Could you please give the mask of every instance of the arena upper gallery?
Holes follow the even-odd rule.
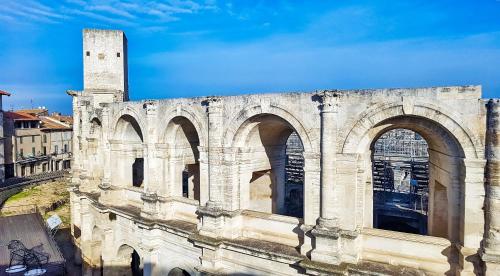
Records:
[[[226,274],[241,275],[359,275],[376,273],[391,275],[443,275],[498,275],[500,271],[500,183],[499,104],[497,100],[482,100],[480,86],[361,90],[327,90],[311,92],[128,101],[127,40],[122,30],[83,30],[84,91],[67,91],[73,97],[74,125],[74,162],[71,185],[72,232],[77,243],[88,275],[222,275]],[[408,129],[418,133],[428,144],[429,167],[428,236],[373,228],[372,150],[374,143],[383,133],[398,128]],[[303,192],[292,200],[285,192],[286,143],[292,132],[300,138],[303,160]],[[301,198],[302,214],[287,214],[289,201]]]

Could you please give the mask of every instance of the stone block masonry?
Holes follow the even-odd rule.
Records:
[[[495,187],[499,185],[497,174],[498,102],[481,100],[481,86],[462,86],[406,89],[340,90],[135,101],[128,101],[125,35],[119,31],[84,30],[84,67],[84,91],[67,91],[73,98],[75,140],[71,188],[72,230],[89,275],[103,270],[105,275],[121,275],[141,270],[145,275],[165,275],[169,273],[267,275],[324,275],[328,274],[355,275],[377,273],[390,275],[409,274],[498,275],[500,259],[499,211]],[[398,127],[417,132],[428,143],[429,171],[428,235],[417,235],[373,228],[373,206],[372,155],[375,141],[383,134]],[[285,174],[288,138],[293,132],[300,138],[303,153],[303,216],[284,215],[287,204]]]

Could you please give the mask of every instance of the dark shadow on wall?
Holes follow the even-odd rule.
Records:
[[[82,275],[103,276],[137,276],[146,275],[150,273],[154,275],[177,276],[186,276],[197,275],[198,272],[193,268],[187,268],[183,269],[178,267],[172,269],[168,271],[164,271],[160,269],[157,269],[149,263],[144,264],[144,271],[132,270],[133,263],[129,266],[108,266],[104,265],[103,267],[92,267],[87,264],[85,264],[82,270]],[[263,272],[262,274],[254,273],[238,272],[221,274],[203,273],[202,271],[201,275],[219,275],[238,276],[265,275]],[[298,263],[289,265],[291,268],[296,269],[298,274],[303,274],[305,273],[304,269],[300,268]]]
[[[136,158],[134,162],[132,167],[133,173],[133,186],[136,187],[141,187],[143,183],[144,179],[144,159],[142,158]]]
[[[461,274],[459,273],[467,263],[472,263],[474,269],[473,271],[474,275],[485,275],[483,270],[484,265],[479,253],[474,254],[469,256],[462,260],[461,254],[457,246],[452,244],[440,253],[445,256],[446,256],[450,265],[450,269],[444,274],[450,276]]]

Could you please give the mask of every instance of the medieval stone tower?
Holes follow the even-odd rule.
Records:
[[[93,94],[95,104],[128,101],[128,80],[127,47],[127,39],[123,31],[83,29],[83,53],[84,75],[84,90],[89,93]]]

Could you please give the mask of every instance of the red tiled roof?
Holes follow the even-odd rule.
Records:
[[[63,124],[62,122],[60,123],[53,118],[47,117],[43,117],[41,118],[42,122],[42,127],[41,125],[42,130],[71,130],[71,127],[67,127],[69,126]]]
[[[29,113],[16,111],[14,112],[6,112],[4,113],[6,117],[15,121],[37,121],[41,120],[37,117]]]
[[[0,91],[0,95],[12,96],[11,95],[11,94],[5,91],[1,90]]]
[[[47,109],[39,108],[41,109],[38,108],[34,109],[24,109],[16,110],[16,112],[28,113],[34,115],[43,115],[47,114],[48,116],[48,111]]]
[[[50,116],[48,116],[54,119],[70,125],[74,124],[73,123],[73,118],[72,116],[68,116],[55,114]]]

